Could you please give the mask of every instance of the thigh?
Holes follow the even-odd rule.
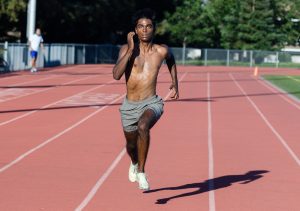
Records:
[[[157,120],[156,114],[152,109],[148,109],[144,111],[139,120],[138,125],[139,127],[143,127],[145,129],[150,129],[154,126],[158,119]]]

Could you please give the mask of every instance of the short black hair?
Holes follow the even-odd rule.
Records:
[[[156,16],[155,12],[151,9],[147,8],[139,10],[132,16],[132,23],[134,28],[136,27],[138,20],[143,18],[150,19],[152,22],[154,29],[156,28]]]

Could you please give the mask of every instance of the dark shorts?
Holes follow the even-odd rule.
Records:
[[[138,122],[145,110],[151,109],[155,114],[155,118],[153,124],[154,125],[161,116],[163,113],[163,106],[164,106],[162,98],[156,95],[141,101],[135,102],[129,101],[125,98],[122,105],[119,110],[120,110],[122,123],[124,131],[129,132],[136,131],[137,129]]]
[[[32,58],[37,58],[38,54],[38,52],[36,51],[32,51],[34,50],[30,51],[30,54]]]

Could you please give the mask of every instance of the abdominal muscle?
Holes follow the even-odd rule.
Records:
[[[139,77],[133,76],[131,76],[127,82],[127,99],[131,101],[140,101],[148,98],[152,96],[156,95],[156,77],[145,78],[143,77],[137,76]]]
[[[127,99],[131,101],[140,101],[148,98],[152,96],[156,95],[156,90],[157,78],[160,67],[163,61],[162,57],[157,51],[155,47],[154,52],[150,53],[147,56],[143,55],[136,56],[132,69],[129,74],[126,78],[127,92]]]

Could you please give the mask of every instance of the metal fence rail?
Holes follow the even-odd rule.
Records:
[[[57,66],[61,65],[80,64],[89,64],[110,63],[114,63],[117,59],[119,48],[118,46],[110,45],[96,45],[74,44],[44,44],[44,52],[40,49],[37,61],[37,68],[46,67]],[[30,60],[29,47],[25,44],[9,43],[8,45],[6,62],[8,62],[10,71],[26,70],[30,68]]]
[[[267,51],[237,50],[215,49],[178,48],[170,48],[173,53],[178,64],[187,65],[201,65],[210,66],[214,65],[223,66],[243,66],[286,67],[300,68],[300,52]],[[44,44],[44,52],[40,50],[37,62],[37,68],[74,64],[99,64],[104,63],[111,64],[116,62],[120,46],[110,45],[111,44],[102,45],[70,44]],[[9,44],[0,43],[0,58],[3,58],[8,64],[9,71],[25,70],[30,68],[30,58],[28,46],[29,45],[16,43],[7,43]]]
[[[181,48],[171,48],[175,56],[177,63],[185,65],[193,65],[216,66],[246,66],[250,67],[254,66],[269,67],[281,67],[300,68],[300,48],[299,52],[291,51],[266,51],[244,50],[237,50],[215,49],[197,49],[189,48],[185,49]]]

